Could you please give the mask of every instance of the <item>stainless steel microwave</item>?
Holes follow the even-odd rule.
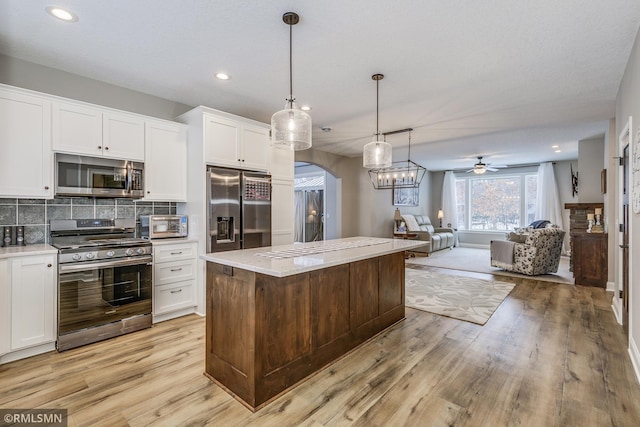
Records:
[[[144,163],[117,159],[84,156],[55,153],[55,196],[79,196],[125,198],[142,198],[144,194]]]
[[[188,233],[188,221],[186,215],[142,215],[140,218],[140,234],[142,238],[151,239],[183,237],[187,237]]]

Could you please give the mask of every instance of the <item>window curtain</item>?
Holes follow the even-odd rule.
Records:
[[[562,210],[559,194],[557,187],[553,165],[551,162],[541,163],[538,169],[537,180],[536,214],[535,217],[536,220],[547,220],[563,229]]]
[[[456,190],[456,182],[454,173],[451,171],[446,171],[444,177],[442,192],[441,206],[444,216],[442,221],[443,227],[450,223],[453,228],[457,228],[458,225]]]

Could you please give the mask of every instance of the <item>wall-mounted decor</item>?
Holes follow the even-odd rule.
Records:
[[[394,188],[392,193],[393,195],[393,206],[419,206],[419,188],[415,187],[411,187],[409,188]]]
[[[572,191],[573,198],[574,197],[578,194],[578,174],[577,170],[574,174],[572,163],[570,166]]]
[[[607,184],[607,170],[605,169],[604,168],[601,172],[601,192],[602,194],[606,194]]]

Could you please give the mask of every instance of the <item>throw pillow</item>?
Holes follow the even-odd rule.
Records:
[[[526,240],[528,236],[523,234],[519,234],[512,232],[510,234],[509,232],[508,240],[513,242],[520,243],[525,243]]]
[[[416,220],[413,215],[405,215],[407,216],[403,216],[403,218],[406,224],[407,230],[411,232],[412,231],[420,231],[420,228]]]

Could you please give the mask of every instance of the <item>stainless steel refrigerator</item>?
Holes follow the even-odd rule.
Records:
[[[208,230],[207,252],[215,252],[271,246],[271,177],[267,174],[215,167],[208,167],[207,171],[208,209],[207,232]]]

